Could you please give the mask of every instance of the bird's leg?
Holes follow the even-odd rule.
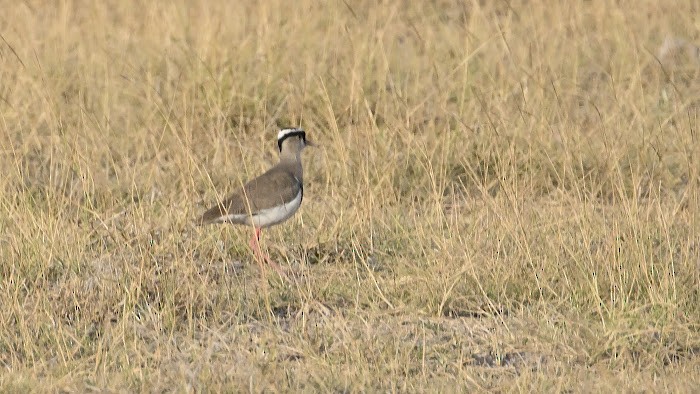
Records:
[[[287,277],[286,276],[281,267],[270,259],[269,256],[260,249],[259,241],[260,239],[261,229],[255,226],[255,232],[253,237],[250,242],[251,247],[256,255],[256,258],[261,266],[261,270],[263,267],[263,262],[267,263],[270,266],[283,278]]]
[[[251,248],[254,253],[255,259],[260,266],[262,272],[264,272],[263,260],[259,246],[260,229],[256,227],[254,234],[249,243]]]

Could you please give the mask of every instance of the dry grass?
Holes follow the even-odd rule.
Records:
[[[384,2],[207,2],[67,1],[56,4],[32,1],[3,6],[0,51],[0,331],[0,389],[152,391],[177,390],[384,391],[512,391],[691,390],[700,388],[700,219],[698,113],[700,106],[700,68],[693,43],[699,42],[696,1],[481,2],[475,1]],[[306,200],[296,218],[265,233],[264,244],[274,259],[299,273],[291,284],[267,274],[264,282],[246,246],[251,229],[227,226],[196,228],[190,222],[208,205],[276,161],[274,135],[280,125],[301,125],[323,148],[305,152]]]

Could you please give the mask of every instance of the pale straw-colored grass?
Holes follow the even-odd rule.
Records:
[[[700,41],[694,1],[484,2],[473,1],[383,2],[141,2],[125,1],[8,2],[0,17],[0,289],[0,386],[1,390],[123,391],[460,391],[687,391],[698,390],[700,230],[698,112],[700,67],[691,54]],[[321,147],[305,152],[305,200],[293,220],[264,232],[263,245],[274,259],[296,274],[290,283],[258,270],[246,245],[251,229],[231,226],[193,227],[192,222],[203,209],[276,161],[275,138],[277,126],[302,126]],[[680,48],[691,55],[665,59],[668,52]]]

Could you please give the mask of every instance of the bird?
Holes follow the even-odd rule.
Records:
[[[280,267],[261,251],[259,242],[262,229],[279,224],[289,219],[298,211],[304,197],[303,172],[301,154],[305,147],[315,145],[306,138],[306,133],[302,128],[281,128],[277,136],[277,144],[279,152],[279,162],[261,175],[249,181],[225,199],[204,212],[196,222],[200,225],[205,225],[221,223],[230,223],[250,226],[254,227],[254,233],[250,241],[250,246],[262,270],[264,261],[282,276],[285,276]]]

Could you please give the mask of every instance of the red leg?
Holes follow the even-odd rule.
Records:
[[[268,255],[262,252],[259,245],[259,241],[260,237],[261,229],[256,227],[254,235],[250,242],[250,245],[253,250],[258,261],[262,269],[264,270],[263,262],[267,263],[270,266],[282,277],[286,277],[281,267],[276,263],[271,260]]]
[[[261,257],[261,252],[259,246],[259,240],[260,230],[259,228],[255,228],[255,232],[249,243],[249,244],[251,248],[254,253],[255,259],[259,264],[262,272],[264,269],[262,262],[263,260]]]

